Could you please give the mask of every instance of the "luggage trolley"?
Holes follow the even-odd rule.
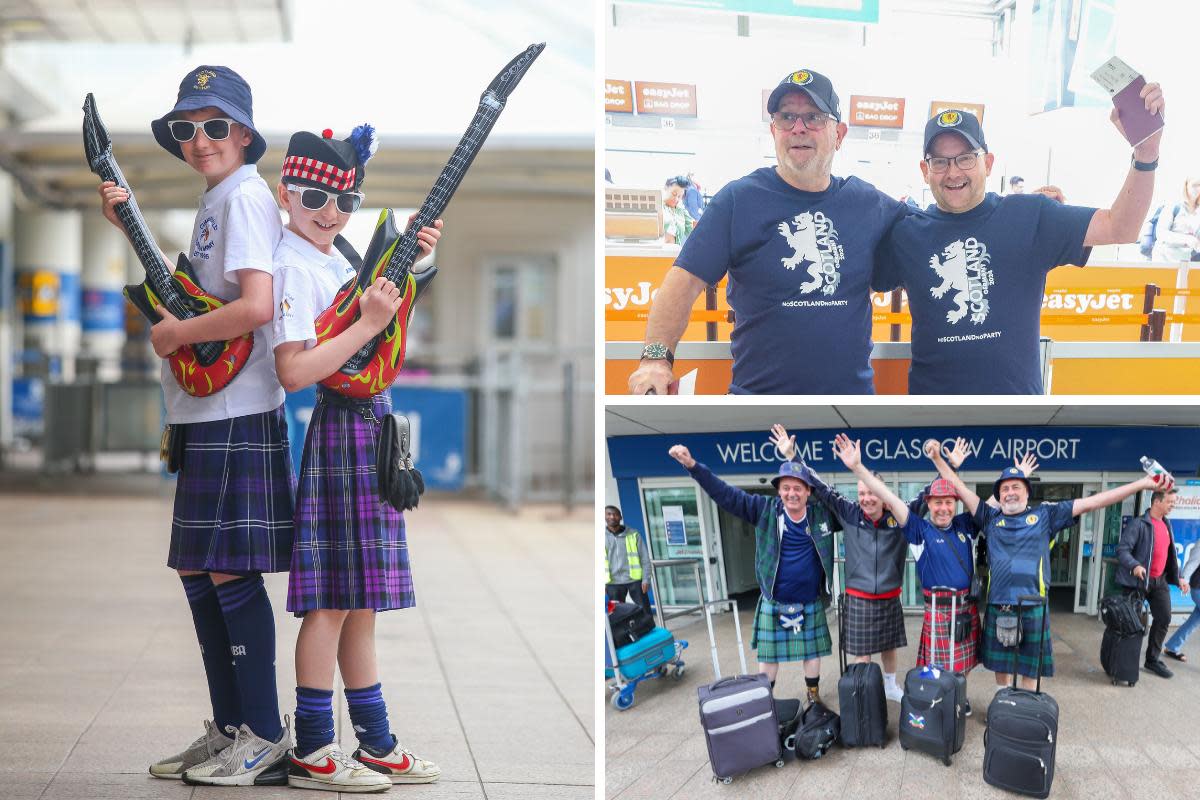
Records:
[[[703,603],[666,612],[662,609],[656,576],[656,568],[686,566],[692,567],[698,591],[703,591],[700,581],[700,561],[695,559],[651,560],[649,573],[655,602],[654,606],[657,628],[637,641],[617,650],[606,612],[605,617],[605,678],[610,680],[608,688],[612,694],[611,703],[617,709],[623,711],[633,706],[638,685],[643,681],[673,675],[677,680],[684,674],[685,664],[681,657],[688,644],[686,640],[677,640],[666,630],[665,620],[704,609]]]

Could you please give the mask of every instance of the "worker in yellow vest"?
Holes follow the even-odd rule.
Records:
[[[623,525],[621,510],[615,506],[610,505],[605,507],[605,575],[607,599],[623,603],[627,595],[631,600],[649,611],[650,607],[646,593],[649,587],[650,558],[645,540],[639,532]]]

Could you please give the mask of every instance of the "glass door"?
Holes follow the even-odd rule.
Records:
[[[708,566],[706,557],[708,539],[700,512],[695,484],[688,486],[643,487],[644,518],[652,560],[685,559],[702,561],[706,574]],[[665,608],[691,606],[701,603],[701,588],[696,583],[694,572],[690,566],[661,568],[655,572],[660,596],[654,600]]]
[[[1098,601],[1098,590],[1100,570],[1102,530],[1104,515],[1108,509],[1086,513],[1079,518],[1076,575],[1074,612],[1096,613]],[[1082,495],[1086,497],[1098,493],[1101,489],[1100,483],[1087,483],[1082,486]]]

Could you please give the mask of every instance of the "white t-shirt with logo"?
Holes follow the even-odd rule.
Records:
[[[210,294],[226,302],[237,299],[241,292],[237,270],[252,269],[271,274],[273,270],[273,254],[282,231],[280,214],[272,193],[253,165],[245,165],[202,195],[187,255],[200,286]],[[163,361],[161,376],[168,423],[206,422],[271,411],[284,403],[285,393],[276,376],[269,326],[265,325],[255,329],[253,348],[247,363],[228,386],[208,397],[193,397],[179,387],[167,361]]]
[[[275,310],[273,329],[273,348],[288,342],[304,341],[306,350],[317,345],[314,319],[328,308],[340,288],[357,273],[336,247],[330,254],[323,253],[308,241],[285,227],[274,255],[274,287]]]

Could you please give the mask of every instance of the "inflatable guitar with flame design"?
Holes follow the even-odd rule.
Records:
[[[318,342],[337,336],[358,319],[361,294],[380,276],[395,283],[401,292],[401,304],[395,320],[347,361],[339,370],[321,381],[322,385],[347,397],[359,399],[369,398],[387,389],[395,379],[403,364],[407,329],[416,300],[435,275],[435,267],[416,274],[410,270],[420,252],[416,233],[440,216],[496,121],[512,91],[544,48],[544,43],[532,45],[510,62],[483,91],[478,109],[469,127],[437,179],[433,188],[402,236],[390,209],[381,213],[357,276],[341,288],[331,305],[318,316],[315,324]]]
[[[84,103],[83,135],[85,154],[91,170],[104,181],[112,181],[129,192],[129,200],[115,207],[116,215],[126,230],[147,277],[143,283],[124,287],[125,297],[153,324],[161,319],[154,307],[159,304],[180,320],[199,316],[223,305],[224,301],[207,293],[199,284],[185,255],[180,254],[175,271],[170,271],[142,215],[132,192],[113,155],[110,137],[97,112],[93,95],[89,92]],[[171,371],[181,388],[190,395],[200,397],[212,395],[227,386],[246,364],[253,346],[253,331],[242,336],[223,342],[204,342],[183,346],[167,357]]]

